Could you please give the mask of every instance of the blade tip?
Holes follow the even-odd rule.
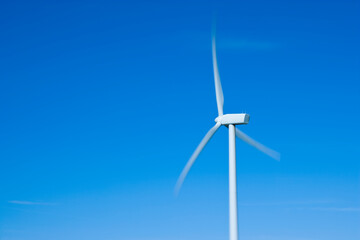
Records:
[[[177,198],[179,194],[182,184],[182,182],[181,178],[179,178],[175,185],[174,190],[174,197]]]

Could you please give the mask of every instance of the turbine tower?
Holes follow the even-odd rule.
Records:
[[[256,141],[235,127],[235,125],[241,125],[248,124],[249,120],[249,114],[244,113],[240,114],[223,114],[223,108],[224,100],[221,82],[220,80],[217,62],[216,54],[215,33],[212,36],[212,55],[214,75],[218,116],[215,120],[216,124],[210,129],[195,150],[182,171],[177,181],[175,188],[175,194],[177,195],[190,169],[198,156],[205,146],[220,127],[223,126],[227,127],[229,131],[229,230],[230,240],[238,240],[238,228],[237,205],[236,169],[236,159],[235,136],[269,156],[277,160],[280,160],[280,154],[273,150]]]

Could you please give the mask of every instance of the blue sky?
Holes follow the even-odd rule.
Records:
[[[240,240],[356,240],[360,238],[360,127],[360,46],[360,1],[152,1],[36,1],[28,2],[12,1],[0,3],[1,36],[0,41],[0,145],[0,240],[116,239],[139,240],[228,239],[228,146],[226,129],[220,129],[201,154],[188,176],[178,198],[173,197],[173,188],[177,178],[192,152],[211,126],[217,114],[211,61],[211,24],[216,14],[218,63],[225,97],[224,113],[248,112],[251,116],[250,123],[241,129],[259,141],[281,152],[282,158],[279,163],[241,142],[237,142],[237,164]]]

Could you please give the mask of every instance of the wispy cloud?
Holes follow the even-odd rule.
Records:
[[[239,203],[240,206],[262,206],[277,206],[302,205],[311,205],[328,204],[332,203],[335,201],[325,200],[310,200],[306,201],[291,201],[267,202],[249,203]]]
[[[344,212],[360,212],[360,207],[356,206],[346,207],[332,207],[336,204],[339,205],[336,201],[328,200],[310,200],[308,201],[295,201],[273,202],[266,202],[260,203],[262,202],[254,203],[239,203],[239,206],[249,207],[276,206],[296,209],[301,210],[308,210],[323,211]]]
[[[20,205],[55,205],[55,203],[46,202],[42,202],[28,201],[10,200],[12,201],[8,201],[8,203]]]
[[[348,212],[360,212],[360,207],[328,207],[326,208],[318,207],[316,208],[309,208],[312,210],[327,211]]]
[[[258,235],[260,236],[255,236],[247,238],[250,240],[315,240],[315,239],[295,236],[274,236],[262,235]]]

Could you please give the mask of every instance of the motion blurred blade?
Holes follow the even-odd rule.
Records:
[[[196,159],[199,155],[202,150],[221,125],[221,123],[216,123],[216,125],[209,130],[200,143],[188,161],[181,173],[177,181],[175,188],[175,195],[177,195],[189,171]]]
[[[213,60],[214,78],[215,82],[216,98],[217,103],[218,113],[219,116],[223,115],[223,108],[224,100],[221,82],[220,79],[218,68],[216,54],[216,50],[215,35],[213,32],[212,41],[212,56]]]
[[[261,151],[274,159],[279,161],[280,159],[280,153],[277,152],[271,149],[256,141],[238,129],[236,127],[236,136],[245,142]]]

